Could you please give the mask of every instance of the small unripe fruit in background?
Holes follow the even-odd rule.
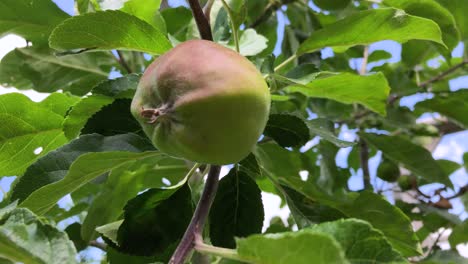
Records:
[[[398,179],[398,184],[402,191],[406,191],[411,189],[414,187],[412,186],[416,184],[416,178],[412,175],[401,175]]]
[[[397,181],[400,175],[400,170],[397,164],[396,164],[390,160],[384,157],[383,158],[383,159],[379,166],[377,170],[377,177],[388,182],[393,182]]]
[[[238,162],[249,154],[266,126],[270,107],[270,94],[267,85],[262,76],[252,63],[238,53],[213,42],[202,40],[190,40],[179,45],[157,59],[151,64],[142,76],[131,106],[131,112],[141,125],[146,134],[160,151],[172,156],[202,163],[220,165]]]

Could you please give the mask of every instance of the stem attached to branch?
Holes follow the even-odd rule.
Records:
[[[192,11],[193,16],[195,20],[200,33],[201,38],[203,39],[212,41],[213,39],[210,25],[207,18],[204,13],[203,10],[200,5],[198,0],[188,0],[190,6]]]
[[[214,200],[218,186],[219,181],[219,177],[221,166],[211,166],[203,192],[191,221],[183,237],[176,250],[168,263],[173,264],[183,264],[185,260],[195,245],[195,240],[197,237],[201,237],[204,225],[208,216],[210,208]]]

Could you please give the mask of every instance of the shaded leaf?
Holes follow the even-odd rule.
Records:
[[[167,261],[170,255],[177,245],[178,240],[182,237],[189,223],[192,216],[192,206],[191,193],[189,188],[186,184],[179,188],[169,189],[151,189],[129,201],[125,207],[125,212],[124,221],[118,231],[117,241],[119,246],[118,250],[124,253],[143,256],[156,256],[157,260]]]
[[[438,182],[451,185],[449,178],[444,172],[434,159],[429,151],[422,147],[413,143],[410,141],[400,136],[392,136],[372,134],[361,134],[361,137],[378,149],[384,153],[386,157],[396,163],[402,164],[406,168],[429,182]]]
[[[468,90],[460,90],[455,92],[450,93],[445,96],[437,96],[431,99],[420,102],[416,104],[416,111],[423,112],[424,110],[434,112],[438,112],[441,114],[446,116],[458,124],[465,128],[468,128],[468,115],[466,114],[468,111]]]
[[[305,121],[301,118],[294,115],[288,114],[270,114],[264,133],[265,135],[270,137],[277,141],[280,146],[285,147],[295,147],[303,145],[310,139],[309,129]]]
[[[15,86],[19,89],[27,89],[31,88],[40,92],[53,92],[59,90],[68,91],[76,95],[83,95],[90,91],[93,86],[107,78],[111,67],[115,62],[110,54],[98,53],[79,54],[74,56],[56,57],[50,49],[39,49],[35,47],[27,47],[25,48],[18,48],[11,52],[6,62],[2,61],[0,71],[0,80],[6,84],[17,85],[22,85],[25,81],[19,81],[18,78],[27,79],[32,85],[20,86]]]
[[[16,34],[34,42],[46,43],[49,35],[53,28],[58,24],[70,16],[59,8],[52,1],[36,0],[2,0],[0,4],[0,37],[9,34]]]
[[[242,171],[232,168],[228,175],[222,178],[219,184],[218,190],[209,215],[209,225],[211,243],[216,246],[231,248],[235,248],[235,237],[245,237],[252,234],[261,233],[264,219],[264,213],[261,192],[254,180]]]

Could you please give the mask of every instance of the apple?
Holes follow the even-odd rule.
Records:
[[[147,68],[140,81],[131,105],[131,112],[141,125],[145,133],[159,150],[171,156],[201,163],[220,165],[235,163],[247,156],[255,145],[266,126],[271,102],[268,87],[262,75],[251,62],[234,51],[213,42],[202,40],[190,40],[179,45],[157,59]]]
[[[397,164],[396,164],[390,160],[384,157],[382,161],[379,165],[377,171],[377,175],[379,178],[384,180],[388,182],[396,182],[400,176],[400,170]]]

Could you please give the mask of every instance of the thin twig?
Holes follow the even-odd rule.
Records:
[[[426,252],[426,257],[428,257],[432,252],[435,246],[436,246],[444,232],[445,232],[445,227],[444,229],[443,227],[441,232],[438,232],[438,235],[435,240],[431,247],[429,249],[427,253]]]
[[[195,245],[195,238],[202,235],[203,228],[209,213],[210,208],[215,197],[219,181],[220,166],[211,166],[203,192],[191,221],[182,239],[174,253],[171,258],[169,262],[171,264],[183,264],[186,259]]]
[[[274,70],[275,72],[280,70],[287,65],[296,59],[297,59],[297,55],[295,54],[293,55],[274,68]]]
[[[269,17],[280,8],[281,8],[282,5],[286,5],[294,2],[297,0],[284,0],[280,1],[272,1],[265,7],[263,11],[252,24],[249,25],[248,28],[255,28],[259,26],[261,24],[268,20]]]
[[[204,7],[203,6],[203,11],[208,22],[209,24],[210,22],[210,16],[212,7],[214,3],[214,0],[208,0]]]
[[[120,50],[116,50],[116,51],[118,55],[118,57],[116,57],[117,60],[120,65],[126,70],[128,74],[131,74],[133,72],[127,63],[124,57],[122,52]]]
[[[202,39],[209,40],[213,40],[211,29],[210,25],[202,9],[198,0],[188,0],[190,6],[192,11],[193,16],[195,20]]]
[[[93,240],[89,242],[89,246],[90,246],[103,250],[101,251],[106,251],[107,249],[107,245],[103,243],[101,243],[95,240]]]
[[[364,48],[363,57],[362,63],[359,72],[360,75],[365,75],[367,71],[367,67],[369,54],[369,46],[365,46]]]
[[[447,76],[452,73],[458,69],[463,67],[468,64],[468,60],[464,60],[458,64],[455,65],[443,72],[426,81],[419,84],[419,87],[423,88],[427,88],[428,85],[442,80]]]
[[[452,199],[457,198],[463,195],[468,192],[468,184],[460,188],[460,190],[455,194],[451,196],[447,197],[444,198],[448,200]]]

